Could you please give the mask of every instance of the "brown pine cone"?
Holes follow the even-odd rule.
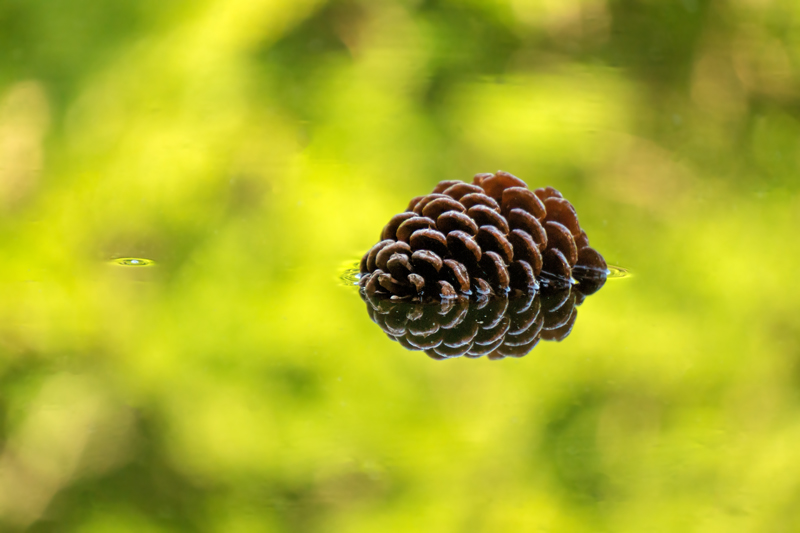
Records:
[[[409,350],[421,350],[434,359],[446,359],[463,356],[475,359],[487,355],[489,359],[526,356],[541,340],[560,341],[569,336],[577,317],[577,308],[587,297],[582,285],[528,292],[525,297],[513,298],[502,296],[472,300],[463,295],[433,303],[424,303],[384,298],[362,293],[370,317],[389,337]],[[592,286],[589,290],[593,291],[600,287]]]
[[[596,280],[605,278],[607,267],[603,257],[589,245],[586,233],[581,229],[574,207],[556,190],[551,187],[529,190],[525,182],[507,172],[499,171],[494,174],[477,174],[471,185],[461,181],[441,181],[429,195],[413,198],[405,211],[394,216],[383,229],[380,241],[365,254],[360,263],[361,286],[367,293],[399,298],[422,298],[447,299],[462,295],[504,294],[513,289],[529,292],[539,288],[539,280],[554,286],[569,286],[571,278]]]

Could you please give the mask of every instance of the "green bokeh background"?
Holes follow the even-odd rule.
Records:
[[[192,2],[1,0],[0,22],[0,530],[43,532],[558,532],[779,532],[800,530],[800,288],[796,278],[800,249],[800,3],[790,0],[205,0]],[[611,282],[584,303],[572,334],[563,343],[543,343],[522,360],[432,360],[394,344],[368,319],[364,303],[337,276],[377,240],[382,224],[441,179],[462,179],[499,169],[510,171],[535,186],[553,185],[574,203],[594,247],[635,276]],[[123,268],[107,260],[129,256],[155,259],[154,268]]]

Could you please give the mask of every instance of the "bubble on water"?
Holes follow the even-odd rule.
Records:
[[[128,267],[149,267],[155,265],[155,261],[150,259],[142,258],[125,257],[123,258],[117,258],[110,261],[111,264]]]

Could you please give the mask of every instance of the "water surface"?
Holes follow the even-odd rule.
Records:
[[[492,2],[409,2],[213,0],[203,3],[77,2],[70,11],[32,0],[0,6],[0,163],[0,530],[113,532],[598,531],[797,531],[800,447],[800,284],[794,281],[798,261],[800,92],[795,2]],[[554,185],[573,203],[594,248],[635,275],[612,280],[581,304],[574,324],[560,342],[540,342],[522,358],[460,357],[441,362],[394,342],[370,318],[356,289],[340,281],[341,269],[374,244],[388,219],[442,179],[463,179],[502,168],[537,186]],[[154,267],[108,263],[152,259]]]

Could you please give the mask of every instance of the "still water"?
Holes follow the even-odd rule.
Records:
[[[2,532],[488,532],[797,531],[800,527],[800,287],[796,280],[800,218],[800,56],[796,1],[720,2],[330,1],[213,0],[187,4],[77,1],[72,11],[34,0],[0,5],[0,101],[0,526]],[[602,289],[586,297],[575,285],[565,292],[473,306],[401,311],[376,307],[340,277],[376,241],[389,218],[440,181],[506,169],[534,187],[555,186],[573,203],[593,245],[615,268]]]

